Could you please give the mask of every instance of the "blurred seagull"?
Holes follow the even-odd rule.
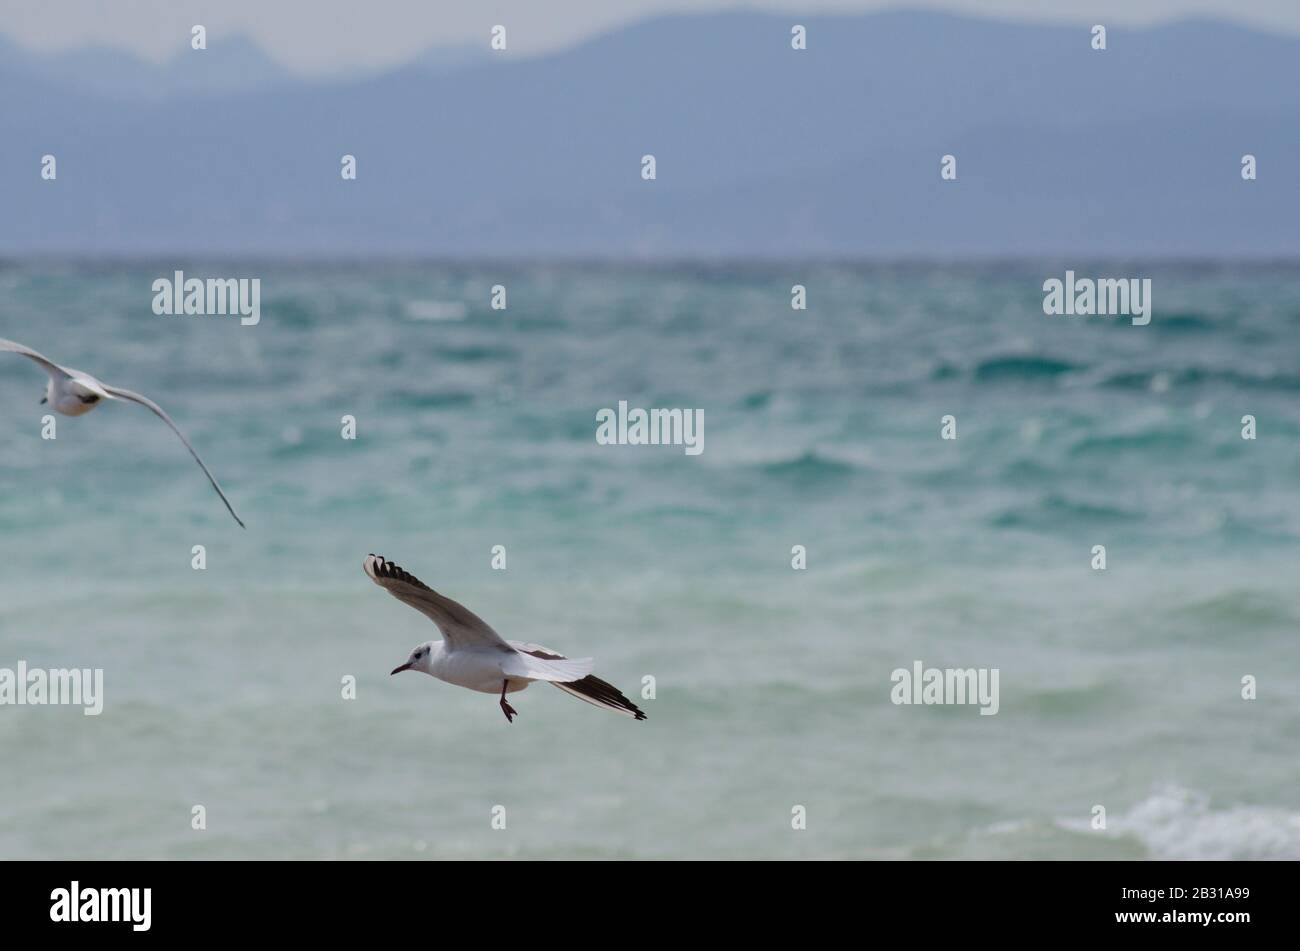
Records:
[[[27,357],[41,366],[49,376],[46,395],[40,402],[51,405],[60,415],[79,416],[89,412],[104,399],[133,401],[149,409],[165,422],[181,440],[202,470],[234,519],[241,527],[245,527],[218,483],[187,439],[166,412],[150,399],[132,391],[106,385],[94,377],[81,371],[65,368],[49,360],[39,353],[18,343],[0,337],[0,351],[14,352]]]
[[[407,670],[417,670],[449,683],[484,693],[500,694],[500,705],[509,723],[517,712],[506,700],[507,693],[523,690],[533,681],[545,681],[593,705],[640,720],[647,716],[614,686],[591,675],[593,659],[570,659],[539,645],[502,639],[487,623],[460,604],[437,593],[398,566],[373,553],[364,560],[364,571],[373,581],[401,601],[430,618],[443,633],[443,641],[420,644],[391,674]]]

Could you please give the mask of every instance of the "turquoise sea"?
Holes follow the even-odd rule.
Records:
[[[249,526],[237,528],[175,437],[143,408],[121,404],[57,422],[57,439],[41,439],[43,373],[24,358],[0,352],[0,665],[103,668],[106,695],[98,718],[67,706],[0,706],[0,858],[476,858],[481,857],[1300,858],[1300,266],[1053,261],[977,265],[756,263],[742,266],[340,264],[168,261],[0,265],[0,332],[63,363],[156,398],[190,436]],[[650,718],[641,724],[591,708],[541,684],[511,698],[521,716],[507,725],[494,698],[391,669],[437,630],[362,575],[366,553],[381,553],[485,617],[502,635],[597,659],[596,672],[636,698]],[[1153,279],[1153,322],[1044,316],[1043,280],[1077,274]],[[180,267],[190,276],[261,279],[261,322],[153,315],[151,283]],[[1000,669],[1000,710],[891,704],[891,672],[920,660],[927,666]],[[596,411],[619,404],[704,410],[704,451],[596,444]],[[808,310],[791,310],[791,285],[807,286]],[[957,439],[940,439],[942,416],[955,416]],[[1242,677],[1257,677],[1257,700],[1242,700]],[[1106,546],[1107,570],[1091,569],[1093,546]],[[488,306],[496,284],[507,288],[506,310]],[[794,545],[807,548],[807,570],[791,569]],[[193,546],[206,546],[207,570],[191,568]],[[342,417],[356,417],[357,439],[341,439]],[[1242,416],[1256,417],[1257,439],[1242,439]],[[1106,807],[1107,829],[1091,829],[1094,806]],[[191,828],[193,806],[206,808],[207,829]],[[505,546],[507,570],[490,566],[495,545]],[[806,809],[807,829],[792,829],[793,807]]]

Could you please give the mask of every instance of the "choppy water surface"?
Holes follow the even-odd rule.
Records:
[[[282,267],[171,261],[152,264],[0,268],[0,334],[164,403],[216,472],[250,527],[237,529],[175,438],[142,408],[115,404],[59,423],[56,441],[40,439],[42,375],[19,356],[0,356],[0,665],[103,667],[106,709],[0,707],[0,855],[7,857],[473,857],[477,856],[1300,857],[1300,662],[1297,658],[1300,441],[1300,270],[1098,264],[1096,275],[1153,277],[1153,323],[1043,316],[1041,282],[1066,266],[669,268],[404,266]],[[374,550],[485,616],[502,634],[597,658],[599,674],[637,695],[646,674],[658,682],[646,724],[604,714],[540,684],[512,700],[522,715],[509,727],[492,698],[389,670],[436,630],[363,577],[360,560]],[[153,316],[151,282],[180,265],[191,275],[261,277],[262,323]],[[1001,709],[893,706],[889,673],[918,659],[930,666],[1000,668]],[[618,404],[704,409],[705,451],[596,445],[595,413]],[[808,286],[808,311],[790,310],[791,284]],[[492,284],[508,287],[506,311],[488,308]],[[1095,803],[1108,809],[1106,833],[1087,827]],[[207,807],[208,831],[190,830],[192,805]],[[1239,698],[1245,674],[1259,678],[1259,700]],[[791,546],[807,546],[808,570],[791,570]],[[491,546],[506,546],[508,570],[490,569]],[[943,415],[957,417],[958,439],[938,438]],[[793,805],[807,807],[808,830],[790,830]],[[1089,569],[1095,544],[1107,546],[1107,571]],[[343,675],[357,677],[357,700],[340,699]],[[1256,416],[1259,439],[1240,438],[1244,414]],[[495,804],[507,808],[506,832],[488,826]],[[342,416],[357,418],[358,439],[340,439]],[[190,568],[196,544],[207,546],[207,571]]]

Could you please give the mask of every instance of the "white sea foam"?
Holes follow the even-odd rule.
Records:
[[[406,315],[412,320],[425,321],[457,321],[464,320],[468,312],[468,308],[464,302],[438,300],[418,299],[405,302]]]
[[[1111,837],[1130,837],[1139,840],[1154,859],[1300,859],[1300,813],[1274,807],[1247,805],[1212,808],[1209,795],[1171,784],[1157,790],[1124,813],[1110,816],[1107,829],[1099,834]],[[1080,832],[1091,832],[1088,820],[1059,820],[1057,826]]]

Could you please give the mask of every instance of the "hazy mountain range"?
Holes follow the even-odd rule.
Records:
[[[443,50],[387,74],[309,82],[284,72],[246,40],[218,40],[157,67],[108,50],[42,57],[0,44],[0,254],[195,254],[682,257],[691,256],[973,256],[1053,254],[1282,256],[1300,254],[1300,40],[1202,21],[1109,32],[1107,51],[1091,50],[1088,27],[1031,26],[916,12],[821,18],[732,13],[650,20],[538,59],[469,50]],[[1243,182],[1239,162],[1247,151],[1259,157],[1259,180]],[[41,181],[40,160],[46,152],[57,156],[58,180]],[[790,49],[791,23],[807,25],[808,50]],[[358,180],[340,179],[340,156],[357,156]],[[956,155],[958,181],[941,181],[940,158]],[[641,180],[641,156],[657,159],[657,181]]]
[[[139,102],[156,102],[189,97],[215,97],[292,85],[331,85],[365,76],[368,70],[341,70],[332,72],[327,79],[306,80],[283,69],[248,37],[212,38],[206,51],[194,51],[186,44],[165,62],[156,65],[114,48],[86,47],[44,55],[33,53],[0,36],[0,70],[37,79],[60,89],[91,94],[98,97]],[[431,48],[407,65],[426,72],[439,73],[488,59],[489,51],[484,47],[449,46]]]

